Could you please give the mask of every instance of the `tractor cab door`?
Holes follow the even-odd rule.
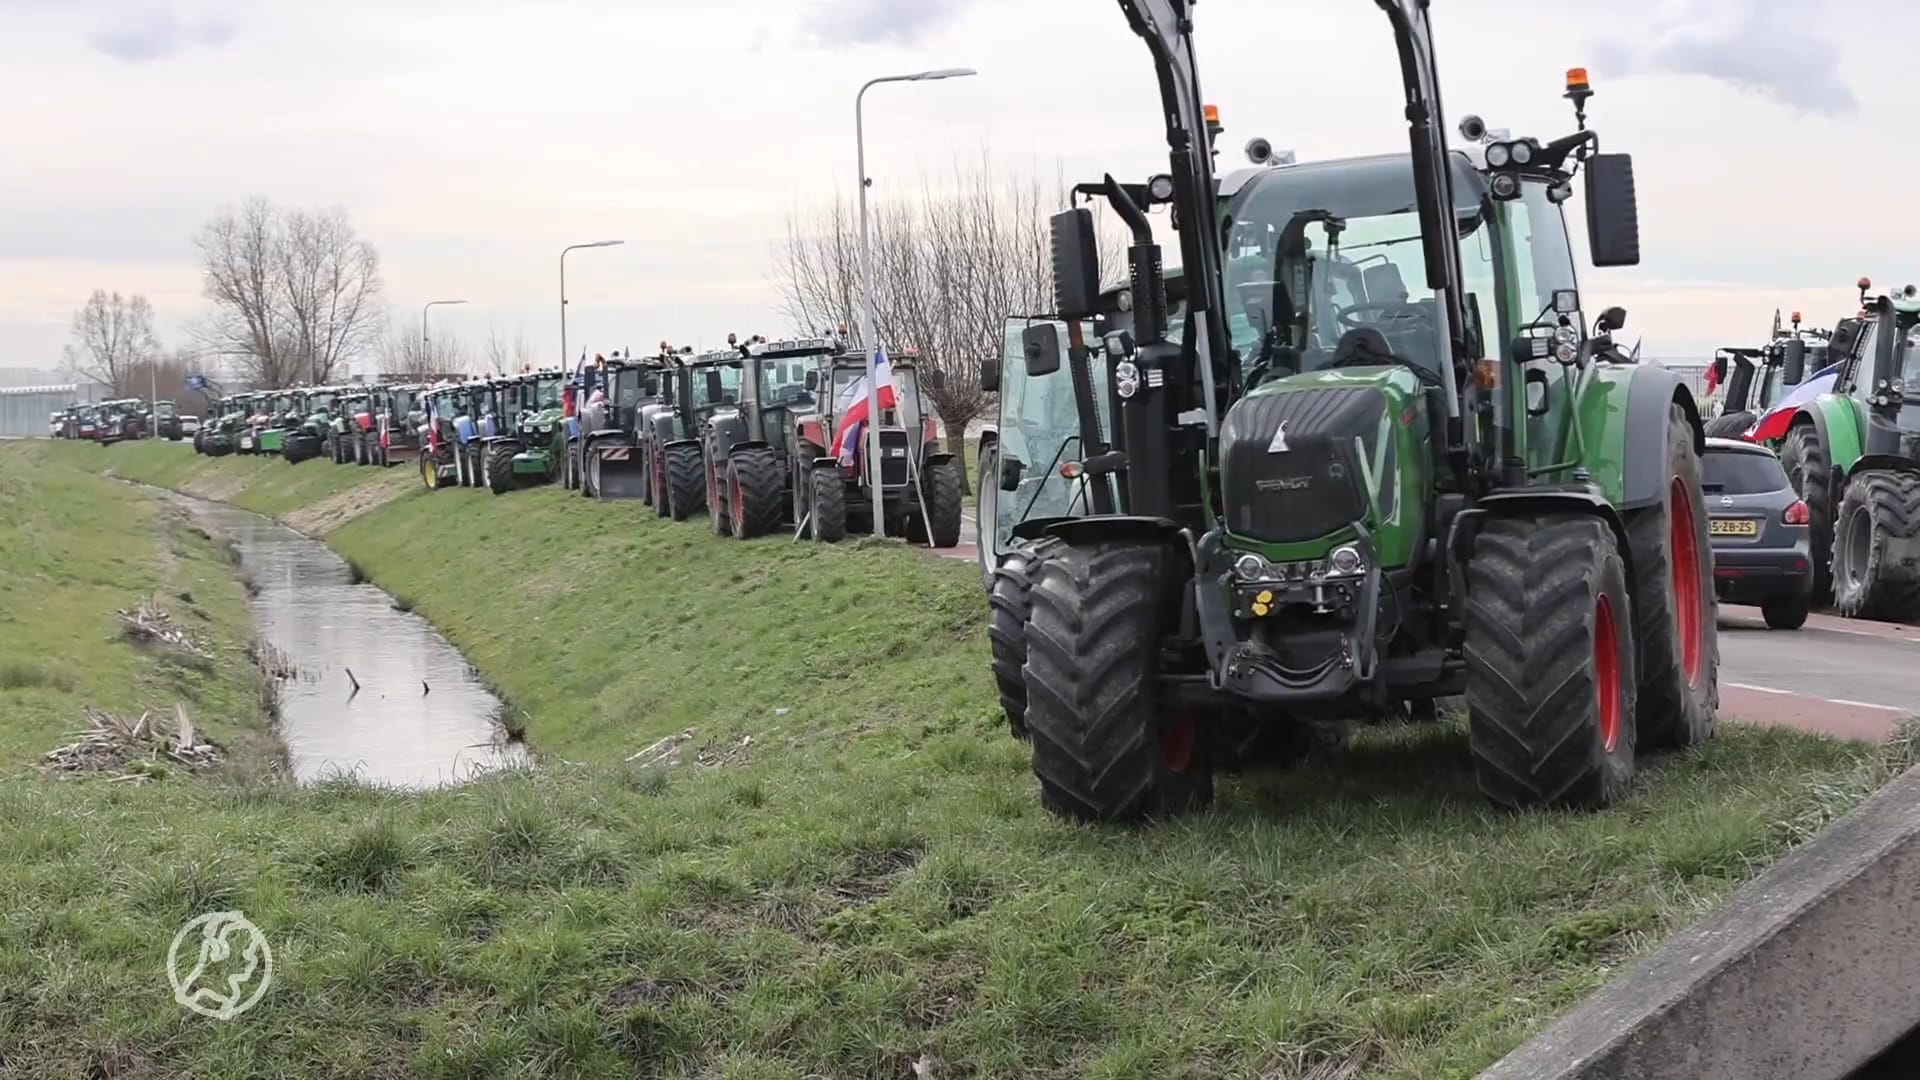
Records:
[[[994,556],[1008,546],[1013,528],[1027,519],[1075,516],[1089,512],[1083,484],[1060,476],[1060,464],[1082,458],[1080,428],[1069,367],[1039,375],[1029,374],[1023,336],[1029,327],[1051,321],[1043,318],[1015,318],[1007,320],[999,383],[995,472],[980,477],[980,509],[983,556],[990,545]],[[1100,431],[1112,431],[1106,356],[1096,346],[1089,357]],[[1054,323],[1063,340],[1067,333],[1064,324]]]

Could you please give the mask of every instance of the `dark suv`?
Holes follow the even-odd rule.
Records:
[[[1730,439],[1710,438],[1701,465],[1702,485],[1709,514],[1716,589],[1721,602],[1759,605],[1769,628],[1796,630],[1805,623],[1811,603],[1811,575],[1807,505],[1799,500],[1775,454],[1763,446]]]

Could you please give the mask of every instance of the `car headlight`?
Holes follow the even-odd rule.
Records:
[[[1359,548],[1353,545],[1347,545],[1336,549],[1328,556],[1328,576],[1343,577],[1355,576],[1366,571],[1366,561]]]

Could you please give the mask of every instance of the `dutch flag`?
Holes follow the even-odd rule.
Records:
[[[839,398],[841,418],[836,428],[831,452],[843,465],[850,466],[857,461],[861,434],[868,419],[867,379],[863,373]],[[883,346],[878,352],[876,363],[877,379],[877,395],[881,409],[896,408],[897,396],[887,355]]]

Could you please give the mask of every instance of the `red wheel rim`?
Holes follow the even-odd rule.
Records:
[[[1671,511],[1670,563],[1674,580],[1674,597],[1683,665],[1689,686],[1697,686],[1701,675],[1703,626],[1699,545],[1697,541],[1691,498],[1683,481],[1677,477],[1673,480],[1670,497]]]
[[[737,476],[729,476],[731,514],[734,522],[739,523],[744,516],[744,492],[738,481]]]
[[[653,494],[656,500],[664,498],[664,465],[658,454],[648,454],[652,458]]]
[[[1183,713],[1161,729],[1158,741],[1164,765],[1172,772],[1185,772],[1191,765],[1198,734],[1198,720],[1192,713]]]
[[[1603,592],[1596,599],[1594,626],[1594,676],[1596,683],[1599,728],[1605,752],[1612,753],[1618,744],[1622,708],[1616,623],[1610,597]]]

